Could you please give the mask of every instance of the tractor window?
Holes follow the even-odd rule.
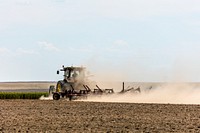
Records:
[[[70,70],[66,70],[64,74],[64,76],[68,78],[69,76],[70,78],[69,71]]]
[[[79,71],[73,71],[72,73],[72,77],[75,78],[79,75]]]

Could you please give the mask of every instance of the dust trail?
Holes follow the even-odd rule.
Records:
[[[118,94],[116,93],[112,95],[105,95],[97,97],[96,96],[92,96],[88,97],[88,99],[83,101],[103,102],[117,102],[136,103],[159,103],[182,104],[200,104],[200,87],[199,89],[198,85],[194,85],[182,83],[179,83],[175,84],[167,84],[159,86],[156,87],[150,90],[143,90],[142,93],[138,94],[134,94],[130,92],[125,94]]]
[[[41,100],[53,100],[53,98],[52,94],[47,97],[42,96],[38,99]]]

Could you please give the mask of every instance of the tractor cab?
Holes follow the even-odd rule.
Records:
[[[64,73],[63,77],[64,76],[63,80],[60,80],[58,81],[54,92],[52,92],[53,94],[53,99],[57,100],[61,98],[59,97],[68,97],[71,101],[72,97],[85,95],[86,92],[88,92],[88,90],[84,88],[84,84],[85,85],[87,81],[86,79],[85,72],[86,68],[84,67],[72,67],[74,66],[68,67],[64,67],[63,65],[62,69],[58,70],[57,73],[58,75],[62,70]]]
[[[64,76],[63,74],[64,78],[63,81],[65,81],[69,83],[77,83],[75,82],[84,83],[85,81],[85,69],[87,68],[83,67],[72,67],[74,66],[68,67],[64,67],[64,65],[62,69],[60,69],[60,71],[64,71]],[[57,74],[59,74],[59,70],[58,69]]]

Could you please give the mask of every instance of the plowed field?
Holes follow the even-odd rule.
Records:
[[[129,132],[137,132],[135,133],[148,132],[200,132],[200,105],[186,105],[164,104],[148,104],[126,103],[109,103],[87,102],[72,101],[72,102],[65,100],[54,101],[52,100],[0,100],[0,132],[41,132],[49,133],[62,132]]]

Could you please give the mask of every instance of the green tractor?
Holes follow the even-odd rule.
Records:
[[[68,100],[76,99],[74,98],[81,97],[86,97],[91,91],[87,84],[88,84],[88,80],[85,75],[85,72],[86,68],[84,67],[76,67],[70,66],[72,67],[67,67],[63,66],[62,69],[58,70],[57,73],[58,75],[62,70],[64,73],[64,79],[58,81],[56,86],[55,89],[52,89],[54,87],[51,87],[52,91],[54,101],[55,100],[60,100],[58,99],[65,97],[70,99]]]

